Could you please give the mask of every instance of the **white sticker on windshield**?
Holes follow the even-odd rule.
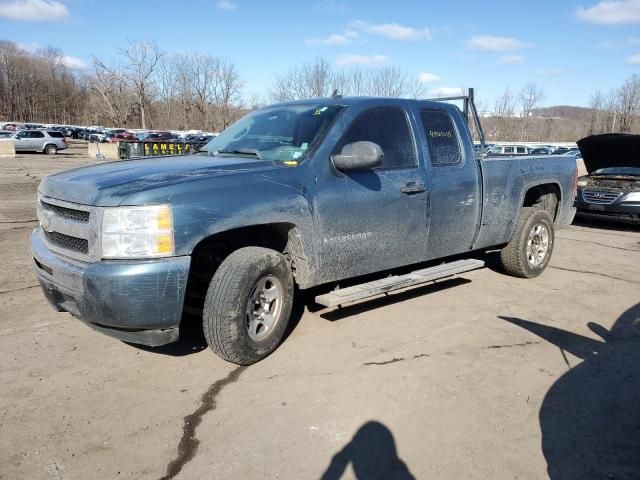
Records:
[[[306,150],[308,148],[308,144],[306,141],[304,144],[303,142],[300,148],[303,150]]]

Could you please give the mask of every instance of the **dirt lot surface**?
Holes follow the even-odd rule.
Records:
[[[281,348],[261,363],[244,369],[224,362],[207,349],[196,328],[172,347],[140,349],[96,333],[67,314],[54,312],[46,303],[31,270],[27,237],[35,224],[35,193],[40,178],[49,173],[93,162],[85,157],[86,148],[76,143],[69,151],[54,157],[24,154],[1,162],[0,201],[0,479],[168,478],[273,479],[403,478],[444,479],[640,478],[640,305],[640,229],[632,226],[584,222],[559,232],[550,268],[536,280],[515,279],[488,268],[430,286],[402,292],[339,310],[321,310],[298,302],[300,321]]]

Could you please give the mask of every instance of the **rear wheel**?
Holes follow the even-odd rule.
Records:
[[[57,154],[58,149],[56,145],[52,144],[48,144],[45,148],[45,153],[49,155],[53,155]]]
[[[271,353],[278,347],[284,335],[292,309],[294,286],[293,277],[286,259],[278,252],[270,249],[258,247],[246,247],[235,251],[223,261],[212,278],[206,297],[203,312],[203,328],[207,342],[211,349],[223,359],[238,364],[247,365],[257,362]]]
[[[522,211],[510,242],[502,249],[500,256],[503,267],[508,274],[523,278],[534,278],[541,274],[549,263],[553,249],[555,236],[552,218],[547,211],[533,207],[524,207]]]

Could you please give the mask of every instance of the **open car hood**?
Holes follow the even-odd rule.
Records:
[[[589,174],[601,168],[620,167],[640,167],[640,135],[619,133],[611,133],[589,136],[582,139],[577,142],[582,155],[586,169]]]

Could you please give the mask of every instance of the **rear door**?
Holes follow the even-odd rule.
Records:
[[[44,138],[45,136],[42,131],[32,131],[27,133],[29,134],[28,138],[28,150],[33,151],[39,151],[43,149]]]
[[[330,281],[388,269],[421,261],[424,255],[426,243],[426,178],[424,168],[420,161],[409,117],[402,104],[368,108],[361,106],[351,107],[345,120],[348,124],[332,153],[339,153],[345,144],[360,141],[370,141],[379,145],[384,153],[382,166],[369,170],[338,172],[332,168],[330,158],[318,158],[324,167],[319,174],[317,189],[318,227],[321,239],[320,248],[324,281]]]
[[[420,109],[417,115],[421,123],[421,131],[427,151],[427,157],[430,164],[430,184],[429,193],[430,209],[429,228],[426,257],[430,259],[466,252],[471,248],[480,217],[481,207],[480,181],[477,162],[468,130],[460,115],[453,111],[430,104]]]

